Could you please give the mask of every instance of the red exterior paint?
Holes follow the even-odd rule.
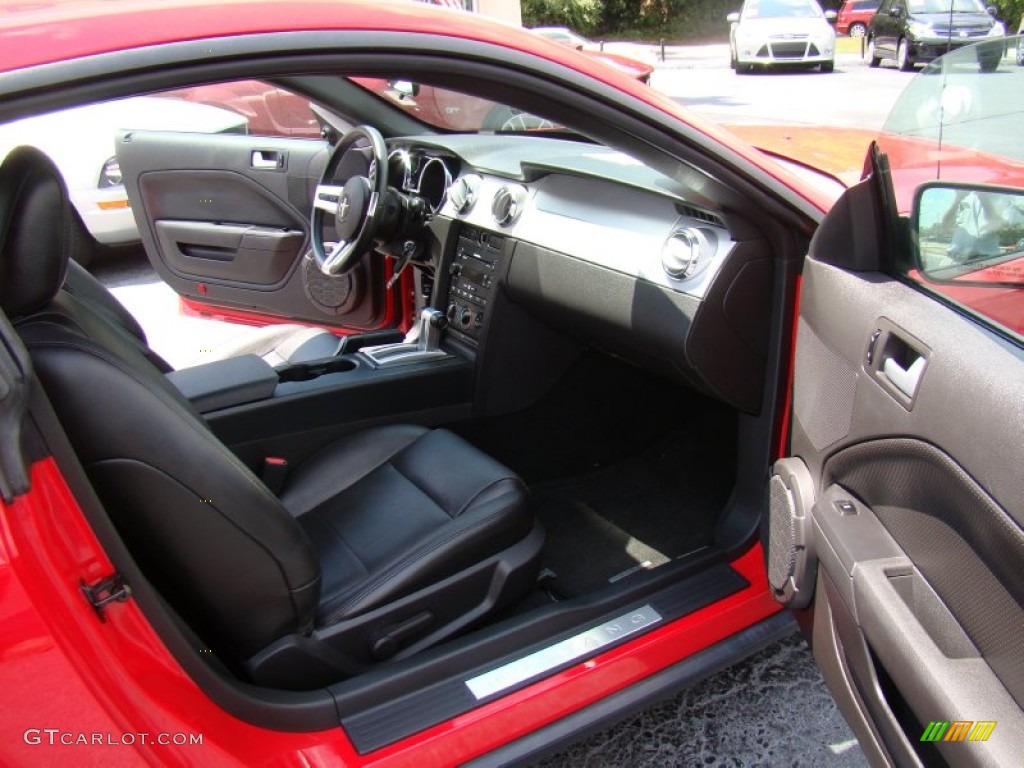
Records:
[[[0,683],[6,700],[20,702],[0,715],[0,741],[7,764],[129,766],[141,762],[176,765],[323,765],[424,766],[457,764],[501,746],[645,678],[780,610],[769,595],[760,544],[732,563],[751,586],[737,594],[527,688],[371,754],[359,757],[340,728],[308,734],[282,733],[249,725],[227,714],[204,695],[169,654],[134,600],[109,605],[103,624],[79,591],[79,580],[92,582],[114,571],[52,460],[46,459],[32,467],[32,491],[0,509]],[[125,734],[203,734],[201,746],[25,744],[25,730],[49,728],[72,734],[112,734],[115,744]]]
[[[800,302],[802,286],[802,275],[797,275],[795,282],[795,295],[793,303],[792,315],[789,319],[790,337],[790,353],[786,362],[785,383],[783,390],[783,406],[777,422],[777,430],[775,443],[776,449],[773,459],[786,457],[790,455],[789,448],[790,427],[793,395],[793,388],[795,377],[795,357],[797,342],[800,312]]]

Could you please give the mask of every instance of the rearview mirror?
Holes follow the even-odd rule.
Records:
[[[402,97],[411,98],[418,96],[420,88],[419,84],[403,80],[394,80],[389,82],[389,86]]]
[[[1023,190],[944,182],[924,184],[915,194],[911,223],[916,249],[918,269],[929,278],[938,281],[965,281],[1017,285],[1024,285],[1024,194]]]

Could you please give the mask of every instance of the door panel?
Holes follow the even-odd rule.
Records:
[[[309,258],[309,216],[313,190],[328,156],[325,142],[313,140],[234,135],[136,131],[119,136],[117,154],[129,197],[149,259],[162,279],[183,297],[203,305],[354,330],[381,328],[387,314],[383,257],[368,253],[352,272],[334,277],[322,276]]]
[[[805,264],[796,356],[791,453],[805,464],[814,490],[792,506],[809,509],[812,523],[804,536],[772,535],[773,582],[778,592],[792,554],[779,546],[789,545],[818,568],[812,611],[801,616],[812,630],[814,655],[872,762],[903,764],[1005,765],[1018,763],[1024,748],[1024,461],[1024,357],[1019,348],[911,286],[878,272],[853,272],[825,263],[829,254],[818,253]],[[777,529],[787,502],[773,487],[772,523]]]

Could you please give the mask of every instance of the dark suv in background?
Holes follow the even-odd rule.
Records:
[[[836,30],[838,34],[847,34],[851,37],[861,38],[866,34],[870,20],[878,9],[881,0],[845,0],[839,10],[836,22]]]
[[[926,63],[952,50],[990,38],[1000,42],[991,49],[985,48],[985,57],[978,55],[982,69],[995,70],[1003,51],[1004,25],[994,17],[994,9],[987,8],[981,0],[883,0],[868,26],[868,55],[870,66],[877,67],[883,58],[894,60],[902,71],[911,71],[918,63]]]

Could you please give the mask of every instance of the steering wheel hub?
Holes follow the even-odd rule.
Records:
[[[349,241],[357,234],[367,215],[370,202],[372,195],[369,180],[363,176],[354,176],[347,181],[339,200],[335,220],[335,227],[338,238],[345,241]]]

